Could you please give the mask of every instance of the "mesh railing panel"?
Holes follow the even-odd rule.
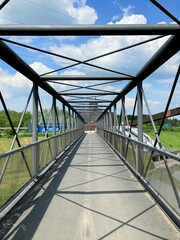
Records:
[[[49,163],[57,156],[65,150],[73,141],[79,137],[84,133],[83,129],[79,129],[73,131],[64,133],[51,138],[49,138],[16,150],[8,153],[2,154],[0,157],[0,172],[2,179],[0,183],[0,207],[8,200],[17,192],[31,179],[32,165],[32,157],[33,149],[35,146],[38,150],[39,167],[39,171]],[[2,170],[5,168],[5,171]]]
[[[141,175],[147,182],[166,203],[180,216],[180,208],[179,204],[180,192],[180,163],[175,156],[168,154],[164,154],[156,148],[153,149],[149,147],[127,138],[122,137],[122,135],[112,132],[106,130],[98,129],[99,135],[106,139],[120,154],[131,166],[137,172],[140,157],[142,161],[142,170]]]

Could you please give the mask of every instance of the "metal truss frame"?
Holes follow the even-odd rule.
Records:
[[[33,85],[17,129],[15,130],[2,94],[0,92],[0,99],[14,135],[10,149],[10,155],[5,154],[1,156],[6,158],[0,177],[1,182],[4,175],[9,161],[9,157],[13,152],[14,143],[17,142],[19,149],[14,151],[20,151],[30,177],[36,176],[40,168],[40,164],[42,160],[43,152],[48,146],[52,160],[57,157],[56,125],[63,126],[60,133],[64,136],[62,144],[64,150],[76,137],[75,131],[81,130],[78,136],[82,135],[84,123],[91,120],[90,116],[94,116],[93,120],[97,123],[98,132],[103,131],[104,137],[107,132],[107,139],[114,147],[116,144],[117,136],[121,138],[121,157],[125,159],[127,157],[129,144],[133,147],[137,143],[137,149],[133,151],[136,159],[136,167],[135,171],[145,178],[149,167],[153,153],[157,151],[162,154],[164,163],[178,204],[180,207],[180,200],[174,180],[168,166],[166,157],[169,156],[180,162],[179,157],[164,151],[159,137],[168,110],[180,75],[180,67],[178,67],[173,86],[166,105],[159,130],[156,129],[145,94],[143,90],[142,83],[180,50],[180,21],[158,3],[154,0],[149,0],[168,16],[178,24],[160,24],[146,25],[142,24],[124,25],[50,25],[0,25],[0,56],[1,60],[26,77]],[[13,41],[6,37],[11,36],[102,36],[152,36],[152,38],[118,49],[116,49],[107,53],[103,53],[85,60],[77,59],[52,52],[43,49]],[[135,74],[130,74],[121,69],[117,70],[91,63],[92,61],[96,60],[135,48],[167,36],[170,36],[148,61],[144,63],[140,70]],[[39,74],[28,65],[9,45],[17,46],[69,61],[73,63],[67,65],[51,71]],[[18,136],[21,124],[31,97],[33,102],[32,169],[29,168],[24,152],[25,148],[21,146]],[[156,137],[155,143],[153,147],[148,147],[152,150],[146,170],[143,163],[144,153],[141,146],[147,147],[143,142],[143,102],[144,100]],[[132,116],[134,117],[137,108],[138,141],[131,140],[131,131],[133,124],[133,119],[129,123],[126,111],[126,105],[125,101],[126,97],[133,89],[137,89]],[[52,105],[49,118],[52,118],[53,132],[53,136],[49,142],[48,130],[39,93],[39,88],[43,89],[46,93],[51,95],[52,99]],[[103,71],[104,74],[91,76],[83,75],[85,76],[70,75],[66,76],[60,75],[65,69],[70,69],[79,65],[83,65],[95,69]],[[37,128],[38,126],[38,110],[40,110],[45,132],[46,141],[42,141],[42,147],[40,153]],[[122,88],[115,91],[104,89],[106,85],[119,83],[118,82],[126,83]],[[57,86],[62,85],[70,87],[69,89],[63,91],[59,91],[50,84],[52,83]],[[121,123],[118,123],[117,116],[117,107],[120,102],[121,108]],[[62,112],[61,116],[58,115],[57,106],[59,102],[62,104]],[[6,5],[9,1],[4,1],[0,6],[0,10]],[[124,135],[126,126],[129,130],[128,137]],[[70,137],[67,133],[73,132],[72,141],[69,141]],[[116,132],[120,124],[121,128],[121,134]],[[68,83],[71,81],[77,81],[82,83]],[[59,75],[52,75],[53,72]],[[84,81],[88,84],[83,85]],[[157,149],[157,143],[160,149]]]

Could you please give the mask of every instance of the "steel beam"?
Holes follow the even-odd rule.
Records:
[[[85,104],[87,105],[83,104],[83,100],[82,102],[82,105],[74,105],[72,106],[76,109],[77,108],[86,108],[84,107],[91,108],[103,108],[101,107],[105,108],[108,106],[106,105],[91,105],[87,104],[89,105]]]
[[[121,125],[120,123],[122,130],[122,135],[125,136],[125,96],[123,96],[121,100],[122,101],[121,104]],[[123,137],[121,147],[122,147],[122,151],[121,153],[124,158],[125,154],[125,141]]]
[[[69,132],[71,129],[71,121],[70,123],[71,115],[70,108],[68,108],[68,119],[67,128]]]
[[[169,17],[178,24],[180,25],[180,21],[175,17],[160,4],[156,1],[154,0],[149,0],[155,5]]]
[[[0,10],[7,4],[10,0],[4,0],[0,5]]]
[[[109,92],[105,93],[99,92],[100,93],[96,92],[78,92],[74,93],[59,93],[60,95],[65,96],[79,96],[84,95],[82,96],[97,95],[99,96],[104,95],[116,95],[120,93],[116,92]]]
[[[55,80],[60,81],[75,81],[73,80],[80,81],[100,81],[113,80],[117,80],[121,81],[126,80],[130,80],[134,79],[132,77],[122,76],[113,76],[115,75],[109,76],[92,76],[72,75],[69,76],[65,75],[62,75],[58,76],[41,76],[40,79],[44,81],[51,81]]]
[[[80,109],[77,111],[81,113],[87,111],[89,112],[96,113],[98,112],[99,114],[99,112],[102,113],[103,109]]]
[[[53,133],[53,136],[57,135],[56,134],[56,98],[54,97],[52,97],[52,104],[53,102],[52,107],[52,125],[53,131],[52,129]],[[54,138],[53,141],[53,156],[56,157],[57,155],[57,149],[56,142],[56,138]]]
[[[114,131],[116,131],[117,123],[117,107],[115,102],[114,107],[114,125],[113,123],[114,127]]]
[[[43,89],[51,95],[55,97],[61,102],[63,103],[72,110],[75,111],[77,111],[62,97],[47,83],[43,81],[41,81],[39,75],[26,63],[11,49],[4,43],[1,40],[0,42],[0,58],[9,65],[22,74],[26,77],[33,82],[34,82]],[[84,120],[80,115],[79,117],[84,121]]]
[[[52,100],[53,102],[53,106],[52,104],[53,108],[52,106],[52,113],[53,111],[52,115],[53,119],[52,117],[53,121],[52,120],[53,128],[53,136],[57,135],[56,134],[56,99],[54,96]]]
[[[34,83],[33,86],[33,112],[32,129],[32,142],[37,142],[38,140],[38,85]],[[39,155],[38,146],[37,144],[33,146],[32,157],[32,176],[36,175],[39,169]]]
[[[143,107],[142,90],[142,82],[138,82],[137,87],[137,104],[138,126],[138,141],[143,143]],[[136,164],[136,170],[142,175],[144,170],[143,155],[143,151],[142,147],[138,145],[137,147]]]
[[[79,25],[0,25],[0,35],[3,36],[90,36],[109,35],[114,36],[114,35],[118,36],[127,35],[172,35],[180,33],[180,28],[178,25],[166,24],[153,24],[149,25],[143,24],[131,24],[101,25],[85,25],[87,24],[82,25],[78,24]]]
[[[63,133],[66,132],[66,119],[65,110],[65,106],[66,105],[62,104],[62,131]]]
[[[90,101],[86,100],[67,100],[69,104],[70,103],[84,103],[82,104],[87,103],[111,103],[111,101],[109,100],[88,100]]]
[[[117,97],[112,101],[105,111],[106,112],[107,111],[125,95],[137,86],[137,82],[143,81],[155,71],[168,60],[180,50],[180,44],[179,46],[180,39],[180,35],[178,36],[171,36],[161,47],[150,59],[143,67],[138,73],[134,80],[127,84]],[[102,114],[99,118],[104,114],[103,112]]]

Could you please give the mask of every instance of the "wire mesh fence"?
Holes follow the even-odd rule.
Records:
[[[156,195],[160,197],[176,214],[180,215],[180,180],[179,176],[180,168],[180,157],[169,152],[165,150],[159,150],[161,149],[151,147],[147,145],[131,139],[125,137],[118,133],[109,131],[108,130],[98,129],[98,134],[104,138],[128,163],[136,172],[138,168],[138,164],[142,164],[141,165],[142,172],[138,173],[146,182],[146,184],[153,188],[156,193]]]
[[[83,134],[83,129],[79,129],[71,131],[49,138],[45,139],[35,143],[17,149],[0,155],[0,173],[1,177],[0,188],[0,208],[11,198],[13,198],[14,194],[21,190],[26,183],[32,179],[32,173],[31,175],[32,165],[32,160],[33,148],[36,148],[39,161],[38,162],[38,170],[40,171],[48,164],[59,155],[72,143]]]

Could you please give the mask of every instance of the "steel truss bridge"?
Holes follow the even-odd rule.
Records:
[[[168,60],[177,55],[180,48],[180,30],[179,21],[165,9],[156,3],[158,8],[173,19],[177,24],[139,25],[135,24],[129,25],[12,25],[0,25],[0,57],[3,62],[25,77],[27,82],[32,82],[32,87],[26,103],[22,103],[24,110],[18,126],[14,127],[3,93],[0,93],[0,102],[5,112],[14,136],[9,151],[1,154],[0,158],[1,224],[1,239],[59,239],[117,239],[180,239],[179,231],[180,199],[180,184],[179,180],[180,164],[180,156],[172,153],[163,147],[159,137],[163,126],[179,80],[180,66],[176,66],[176,74],[163,112],[160,117],[161,123],[157,129],[151,113],[151,107],[147,99],[144,88],[147,79],[157,71],[161,71],[164,65],[168,66]],[[12,40],[7,36],[39,36],[43,37],[62,36],[103,36],[115,37],[146,36],[143,40],[109,52],[101,53],[88,59],[78,59]],[[98,63],[103,63],[102,59],[113,56],[118,53],[123,53],[131,49],[138,49],[158,40],[163,39],[161,44],[148,60],[142,63],[138,72],[134,73],[125,68],[117,70]],[[38,73],[25,61],[21,55],[15,52],[16,47],[21,50],[28,49],[35,54],[40,53],[44,56],[52,56],[57,59],[63,59],[70,64],[48,72]],[[32,143],[22,147],[19,131],[25,114],[31,103],[33,112],[32,127]],[[128,120],[126,106],[126,98],[133,90],[135,94],[132,116],[138,115],[136,123],[138,129],[137,140],[130,137],[134,119]],[[156,139],[152,147],[145,142],[143,132],[143,118],[144,108],[148,114]],[[48,126],[44,116],[41,90],[45,96],[52,98],[52,105],[50,115],[53,131],[50,137],[48,133]],[[93,75],[66,75],[58,74],[65,70],[82,65],[93,70]],[[45,130],[45,137],[40,139],[37,131],[39,117],[39,110]],[[84,124],[96,122],[96,131],[85,133]],[[117,83],[123,87],[112,91],[107,87]],[[154,155],[159,155],[162,161],[154,163],[153,159]],[[60,86],[68,86],[67,90],[58,90]],[[8,1],[4,1],[0,8],[4,7]],[[4,189],[10,194],[4,197]],[[120,123],[116,118],[120,113]],[[130,134],[124,134],[127,128]],[[174,165],[178,170],[174,171]],[[58,125],[60,130],[56,131]]]

